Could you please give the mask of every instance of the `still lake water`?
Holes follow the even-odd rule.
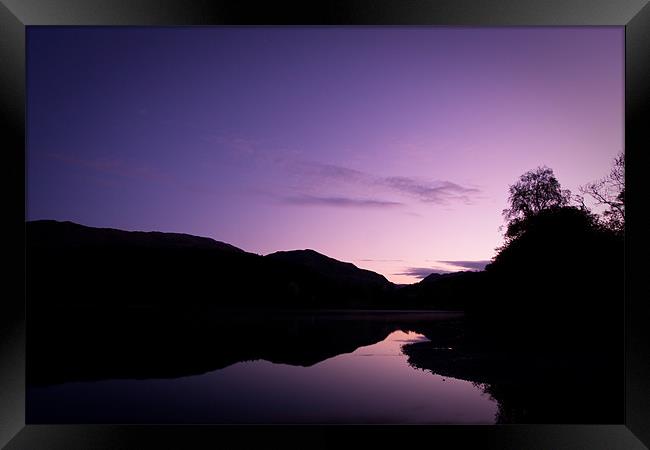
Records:
[[[466,381],[438,375],[411,365],[402,350],[402,346],[430,340],[422,334],[410,330],[403,324],[395,327],[388,326],[371,343],[312,362],[285,363],[250,356],[205,373],[172,378],[110,379],[91,381],[73,381],[27,388],[29,423],[263,423],[444,424],[495,424],[498,403],[483,391],[483,386]],[[239,329],[242,342],[246,339],[246,329]],[[289,347],[293,344],[287,339],[284,344],[273,344]],[[300,348],[309,348],[308,339]],[[346,339],[343,333],[338,339]]]

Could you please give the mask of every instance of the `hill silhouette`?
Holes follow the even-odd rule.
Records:
[[[70,249],[82,247],[92,247],[99,248],[105,246],[143,248],[178,249],[210,249],[243,253],[244,251],[234,246],[209,238],[180,233],[166,233],[155,231],[150,232],[134,231],[126,231],[109,228],[97,228],[80,225],[69,221],[40,220],[26,223],[29,234],[29,244],[34,247],[58,249]]]
[[[265,256],[250,253],[228,244],[207,238],[175,233],[125,231],[116,229],[88,227],[70,222],[47,221],[26,222],[27,289],[28,303],[44,306],[55,304],[74,305],[179,305],[202,304],[227,308],[256,307],[297,307],[302,308],[325,307],[380,307],[388,304],[394,285],[380,275],[322,255],[312,250],[280,252]]]
[[[176,233],[142,232],[88,227],[70,222],[36,221],[26,223],[27,283],[28,303],[32,305],[66,304],[86,305],[182,305],[201,304],[226,308],[256,307],[323,308],[399,308],[464,310],[477,317],[500,321],[516,316],[522,332],[540,331],[529,328],[531,322],[543,323],[542,318],[552,319],[556,325],[573,326],[573,316],[582,315],[592,324],[606,314],[622,288],[622,238],[597,227],[588,213],[572,207],[563,207],[541,212],[519,224],[514,237],[504,245],[484,271],[432,274],[412,285],[396,286],[381,275],[323,255],[313,250],[282,251],[263,256],[247,252],[229,244],[208,238]],[[556,310],[563,310],[563,317],[554,317]]]
[[[401,287],[399,293],[401,303],[414,308],[427,308],[433,305],[439,309],[464,310],[484,297],[484,287],[486,280],[486,273],[482,271],[463,271],[442,274],[432,273],[417,283]]]
[[[351,263],[339,261],[310,249],[304,250],[281,251],[266,255],[266,258],[273,260],[301,266],[308,268],[328,277],[349,282],[356,282],[374,284],[381,286],[385,286],[391,284],[384,276],[368,270],[359,268]]]

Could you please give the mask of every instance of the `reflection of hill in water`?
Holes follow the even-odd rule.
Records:
[[[307,367],[270,362],[265,360],[244,361],[199,375],[162,379],[117,379],[68,383],[39,387],[31,386],[28,391],[28,418],[31,423],[132,423],[306,424],[310,423],[335,424],[405,424],[409,423],[438,424],[444,423],[493,424],[499,406],[493,399],[485,395],[481,387],[466,381],[437,376],[410,366],[402,349],[406,345],[428,340],[419,333],[398,330],[390,333],[379,342],[359,347],[352,352],[340,354]]]
[[[553,345],[519,352],[482,345],[467,339],[463,316],[457,313],[377,312],[237,312],[141,308],[125,310],[52,310],[29,322],[42,332],[28,340],[28,384],[45,385],[71,381],[117,379],[173,378],[210,372],[244,361],[260,360],[305,367],[383,340],[395,330],[409,330],[426,336],[431,342],[406,343],[402,348],[411,366],[449,377],[466,380],[484,385],[485,391],[499,403],[498,421],[504,423],[615,423],[621,419],[622,375],[616,369],[615,355],[598,348],[562,348]]]
[[[37,336],[30,335],[28,357],[28,383],[33,384],[48,384],[70,381],[118,378],[165,378],[204,373],[242,361],[262,359],[272,362],[303,366],[309,366],[324,360],[380,341],[397,329],[408,329],[438,340],[443,336],[453,337],[458,331],[454,324],[460,317],[458,313],[318,312],[285,313],[263,312],[236,312],[142,308],[125,310],[71,309],[55,309],[33,317],[30,322],[39,332]]]

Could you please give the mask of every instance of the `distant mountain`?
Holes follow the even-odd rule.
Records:
[[[70,222],[45,220],[26,223],[27,302],[32,305],[73,304],[78,305],[178,305],[205,304],[227,308],[253,307],[275,307],[310,308],[385,307],[393,301],[394,285],[381,275],[322,255],[312,250],[283,252],[262,256],[246,252],[234,246],[207,238],[175,233],[125,231],[116,229],[88,227]]]
[[[403,303],[418,307],[426,307],[426,305],[433,305],[437,308],[446,309],[464,309],[471,303],[480,302],[483,297],[486,284],[486,273],[482,271],[463,271],[442,274],[432,273],[417,283],[403,287],[399,290]]]
[[[461,271],[445,273],[432,273],[421,280],[418,284],[425,285],[434,285],[435,283],[439,283],[450,282],[450,280],[464,280],[477,276],[473,275],[479,272],[471,270],[472,271]]]
[[[387,286],[391,284],[384,276],[376,273],[369,270],[361,269],[351,263],[339,261],[310,249],[304,250],[281,251],[266,255],[266,259],[302,266],[310,269],[320,274],[329,278],[335,278],[341,281],[356,283],[363,283],[374,284],[382,286]]]

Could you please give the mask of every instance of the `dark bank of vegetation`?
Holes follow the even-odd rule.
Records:
[[[562,190],[551,169],[540,168],[523,175],[517,183],[510,188],[510,207],[503,212],[507,222],[504,244],[486,269],[485,298],[476,298],[466,309],[470,320],[483,338],[494,338],[512,345],[561,345],[565,346],[600,345],[604,349],[620,349],[622,344],[623,302],[623,282],[624,186],[617,192],[611,190],[606,199],[612,203],[601,217],[586,208],[582,197],[572,197],[570,191]],[[618,158],[613,173],[622,171],[623,160]],[[488,321],[498,325],[495,330],[484,330]]]
[[[425,342],[404,347],[412,365],[440,374],[486,384],[486,391],[499,402],[498,422],[506,423],[617,423],[623,420],[623,264],[624,210],[623,158],[619,156],[609,177],[581,188],[582,193],[591,195],[606,208],[603,214],[597,215],[585,207],[584,199],[561,188],[551,169],[543,167],[525,174],[510,189],[510,207],[503,212],[506,219],[505,243],[480,276],[470,298],[464,297],[465,320],[463,337],[452,352],[440,352]],[[462,290],[446,289],[457,293]]]

